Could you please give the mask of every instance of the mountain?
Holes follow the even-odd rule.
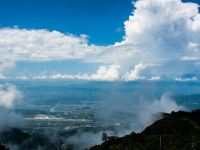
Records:
[[[0,144],[0,150],[10,150],[8,149],[3,145]]]
[[[189,112],[185,112],[181,111],[177,112],[173,112],[170,114],[163,114],[163,118],[157,121],[148,127],[142,132],[137,134],[133,132],[132,134],[120,138],[118,137],[108,137],[108,140],[107,140],[100,145],[97,145],[89,149],[92,150],[200,150],[200,110],[194,110],[196,111]]]
[[[0,145],[0,150],[7,150],[11,149],[24,150],[35,150],[39,149],[46,150],[58,150],[56,143],[44,134],[40,133],[29,134],[28,132],[25,132],[20,129],[16,128],[13,128],[9,129],[9,128],[6,130],[1,132],[0,135],[0,143],[3,145]],[[10,148],[6,148],[5,146],[9,147]]]

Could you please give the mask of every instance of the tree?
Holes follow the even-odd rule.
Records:
[[[108,140],[108,134],[104,132],[103,134],[102,132],[102,141],[104,142]]]
[[[10,150],[4,146],[0,144],[0,150]]]

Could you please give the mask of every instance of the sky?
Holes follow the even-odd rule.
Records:
[[[18,79],[22,80],[35,79],[43,80],[47,79],[88,80],[106,80],[110,81],[121,80],[129,81],[136,80],[164,80],[187,81],[199,81],[200,77],[200,27],[199,0],[140,0],[136,1],[128,0],[45,0],[1,0],[0,5],[0,79]]]
[[[76,35],[85,34],[89,36],[89,42],[95,44],[100,45],[104,45],[113,44],[114,42],[121,41],[124,33],[123,26],[123,21],[127,20],[132,10],[131,0],[49,0],[2,0],[0,3],[0,13],[1,27],[12,27],[17,26],[20,28],[37,29],[41,29],[56,30],[65,33],[71,33]]]

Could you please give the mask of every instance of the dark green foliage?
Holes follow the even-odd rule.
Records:
[[[102,141],[104,142],[108,140],[108,134],[104,132],[102,135]]]
[[[9,129],[0,133],[0,142],[5,145],[17,145],[20,150],[35,150],[39,148],[43,149],[44,150],[57,150],[57,146],[55,142],[51,141],[45,134],[39,133],[30,134],[21,130],[22,129],[13,128],[11,129]]]
[[[30,137],[30,136],[29,134],[22,131],[22,130],[15,128],[11,128],[13,129],[9,129],[5,131],[0,134],[1,135],[0,137],[0,141],[3,143],[7,143],[8,140],[10,142],[8,143],[15,144],[19,144],[21,143]]]
[[[0,144],[0,150],[9,150],[9,149],[5,147],[5,146]]]
[[[138,134],[133,133],[124,137],[120,138],[111,138],[100,145],[96,145],[89,150],[200,150],[200,110],[194,110],[196,111],[189,112],[185,112],[181,111],[176,113],[174,111],[170,114],[164,114],[164,118],[155,122],[155,123],[148,127],[142,132]]]

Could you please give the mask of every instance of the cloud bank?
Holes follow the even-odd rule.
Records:
[[[62,33],[58,31],[50,31],[43,29],[39,30],[33,29],[7,28],[0,28],[0,50],[1,56],[0,71],[7,67],[17,61],[46,61],[69,60],[78,60],[90,62],[100,62],[105,67],[100,67],[96,74],[89,74],[85,73],[80,76],[70,77],[75,79],[79,78],[86,79],[109,80],[123,79],[126,80],[149,79],[174,79],[178,78],[182,75],[196,72],[196,78],[199,79],[200,74],[199,70],[200,54],[200,14],[198,8],[198,4],[192,3],[186,3],[179,0],[139,0],[133,3],[134,7],[133,11],[128,20],[124,24],[125,35],[123,40],[108,46],[101,46],[89,44],[87,35],[76,36],[71,34]],[[119,66],[118,69],[114,68],[115,72],[106,65]],[[141,74],[142,70],[145,70],[147,77]],[[1,73],[1,78],[5,77]],[[55,76],[51,78],[57,78]]]
[[[39,30],[29,29],[7,28],[0,28],[0,46],[1,58],[6,61],[8,60],[13,61],[23,60],[32,61],[46,61],[51,60],[74,59],[87,59],[89,60],[92,55],[97,55],[101,52],[98,46],[90,45],[88,43],[87,36],[83,35],[77,36],[69,34],[65,34],[57,31],[50,31],[43,29]]]

